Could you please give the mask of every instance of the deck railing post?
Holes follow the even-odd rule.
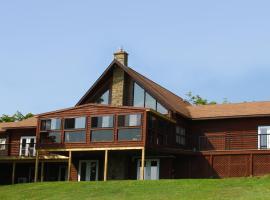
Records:
[[[41,182],[43,182],[44,178],[44,161],[42,161],[41,164]]]
[[[38,178],[38,169],[39,155],[39,151],[36,151],[36,156],[35,167],[35,171],[34,182],[37,182]]]
[[[69,151],[69,155],[68,166],[68,172],[67,181],[70,181],[71,165],[72,159],[72,151]]]
[[[107,177],[108,165],[108,150],[105,150],[104,166],[104,181],[107,181]]]
[[[144,173],[145,169],[144,171],[145,165],[145,148],[142,149],[141,161],[140,176],[140,180],[144,180]]]
[[[12,164],[12,184],[16,183],[15,182],[15,174],[16,168],[16,164],[15,160]]]

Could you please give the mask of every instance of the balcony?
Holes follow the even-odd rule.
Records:
[[[195,145],[196,149],[200,151],[224,150],[249,150],[260,149],[264,150],[266,149],[270,149],[270,134],[250,134],[252,133],[242,134],[230,133],[228,134],[223,135],[203,136],[199,136]]]
[[[0,144],[0,156],[19,156],[28,157],[32,157],[36,155],[36,144],[34,143],[24,143],[16,144],[8,143],[6,144]],[[19,149],[17,152],[16,149]]]

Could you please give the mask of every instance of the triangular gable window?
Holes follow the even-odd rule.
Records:
[[[109,99],[110,95],[110,90],[109,89],[107,90],[97,99],[96,103],[101,104],[109,105],[107,104],[111,103],[109,101],[110,97]]]
[[[162,105],[153,97],[148,93],[140,86],[135,82],[134,83],[133,101],[133,106],[136,107],[143,107],[150,108],[159,112],[162,114],[168,114],[168,110]]]

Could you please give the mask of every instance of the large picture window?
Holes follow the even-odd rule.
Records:
[[[112,115],[103,115],[105,116],[100,116],[92,117],[91,120],[91,142],[110,142],[114,140],[114,133],[113,129],[114,125],[114,116]]]
[[[42,144],[61,143],[61,119],[57,118],[53,118],[49,119],[42,119],[40,125],[41,123],[40,132],[40,143]]]
[[[162,114],[168,114],[168,110],[162,105],[154,98],[147,92],[135,82],[134,83],[133,101],[133,106],[138,107],[143,107],[150,108],[157,111],[158,112]]]
[[[61,132],[41,132],[40,135],[40,140],[41,144],[56,143],[61,143]]]
[[[85,131],[65,131],[65,142],[85,142],[86,140],[86,136]]]
[[[86,141],[86,117],[78,117],[74,118],[66,118],[65,121],[64,125],[65,131],[64,130],[65,137],[64,139],[66,143],[85,143]]]
[[[141,140],[141,114],[129,114],[125,115],[119,115],[118,118],[118,140],[121,141],[137,141]]]

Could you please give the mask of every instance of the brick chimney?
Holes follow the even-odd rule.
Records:
[[[118,51],[114,53],[114,58],[123,64],[123,65],[128,66],[128,54],[129,53],[125,52],[121,47],[119,51],[118,49]]]

